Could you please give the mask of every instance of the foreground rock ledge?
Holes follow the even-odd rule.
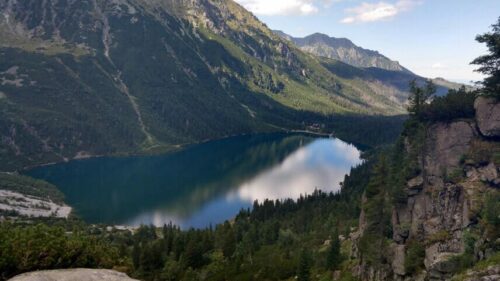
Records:
[[[22,274],[15,277],[8,281],[122,281],[120,280],[129,281],[139,281],[136,279],[132,279],[123,273],[111,270],[101,269],[64,269],[60,270],[52,270],[31,272]]]

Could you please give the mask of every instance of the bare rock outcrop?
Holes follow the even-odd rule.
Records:
[[[426,172],[427,180],[435,180],[428,177],[441,177],[447,175],[459,166],[460,159],[469,149],[471,141],[477,134],[474,124],[470,122],[462,121],[458,121],[450,124],[440,123],[431,126],[428,130],[424,155],[424,168]]]
[[[425,257],[424,261],[426,280],[449,280],[457,268],[456,259],[452,258],[460,255],[465,251],[464,236],[466,229],[477,219],[480,202],[477,200],[499,180],[499,167],[492,162],[469,166],[463,163],[464,156],[471,150],[474,142],[481,140],[481,135],[477,130],[473,121],[457,121],[448,124],[442,123],[435,124],[427,128],[425,144],[420,158],[421,168],[421,173],[406,183],[407,203],[394,208],[392,219],[394,243],[391,247],[393,253],[391,263],[394,280],[403,280],[408,277],[404,269],[405,257],[405,251],[408,241],[420,241],[421,245],[425,247]]]
[[[405,259],[406,249],[405,245],[400,245],[393,243],[395,244],[391,244],[391,248],[393,256],[393,260],[391,265],[392,267],[393,272],[397,275],[403,276],[406,274],[405,265]]]
[[[139,281],[129,277],[124,273],[119,272],[111,270],[101,269],[65,269],[63,270],[51,270],[31,272],[22,274],[15,277],[8,281]]]
[[[500,137],[500,103],[493,98],[480,97],[476,99],[474,106],[476,111],[476,119],[478,127],[482,135],[486,137]]]

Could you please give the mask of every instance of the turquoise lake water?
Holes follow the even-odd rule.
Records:
[[[101,223],[134,226],[142,224],[153,224],[158,226],[172,222],[184,228],[195,227],[204,227],[222,222],[235,216],[240,209],[250,207],[255,200],[297,198],[302,194],[310,194],[316,189],[327,191],[338,191],[340,183],[353,166],[361,163],[360,153],[356,147],[334,138],[321,138],[300,134],[267,134],[265,135],[241,136],[190,146],[181,151],[157,156],[125,157],[121,158],[108,157],[79,160],[36,168],[26,173],[31,176],[46,180],[58,186],[65,195],[67,203],[73,207],[75,213],[89,223]]]

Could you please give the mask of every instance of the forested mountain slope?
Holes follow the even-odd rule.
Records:
[[[173,1],[117,0],[97,1],[93,0],[29,1],[7,0],[0,3],[0,145],[1,169],[11,170],[26,166],[95,155],[163,151],[188,143],[238,134],[286,129],[303,129],[310,125],[326,123],[332,115],[371,114],[397,114],[405,112],[403,103],[385,92],[372,89],[369,82],[343,78],[330,71],[315,57],[303,53],[286,40],[277,36],[251,14],[231,0],[179,0]]]

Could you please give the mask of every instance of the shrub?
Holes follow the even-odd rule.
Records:
[[[471,161],[476,164],[483,165],[487,164],[492,161],[496,164],[500,164],[500,145],[495,142],[491,142],[476,140],[471,143],[471,147],[469,151],[465,156],[465,161]]]
[[[428,239],[428,244],[430,245],[439,242],[443,242],[449,240],[451,237],[450,233],[445,230],[441,230],[431,235]]]
[[[464,234],[464,238],[465,250],[461,255],[453,256],[450,260],[455,267],[455,272],[461,272],[473,266],[475,262],[474,251],[474,247],[476,242],[478,238],[474,234],[467,230]]]
[[[86,267],[93,268],[111,268],[116,265],[120,265],[118,251],[115,247],[111,246],[103,240],[88,234],[79,232],[66,233],[65,229],[58,227],[47,226],[42,224],[34,226],[20,227],[15,227],[8,223],[2,223],[0,226],[0,270],[1,274],[0,279],[28,271],[49,269],[66,268]]]
[[[477,96],[476,92],[468,92],[464,86],[458,90],[450,90],[447,95],[440,97],[435,97],[432,102],[424,106],[422,112],[422,118],[424,121],[435,122],[449,122],[456,119],[467,118],[473,118],[475,115],[474,102]]]
[[[416,273],[424,268],[425,248],[422,242],[415,240],[411,240],[413,241],[409,241],[404,264],[406,273],[410,275]]]
[[[485,203],[483,208],[482,215],[487,231],[488,237],[489,235],[492,239],[499,237],[500,233],[500,193],[495,191],[490,191],[492,192],[487,193],[485,197]]]
[[[448,173],[447,172],[446,178],[445,180],[451,183],[453,183],[455,184],[461,181],[464,177],[464,173],[463,169],[459,168],[457,168],[452,171]]]

